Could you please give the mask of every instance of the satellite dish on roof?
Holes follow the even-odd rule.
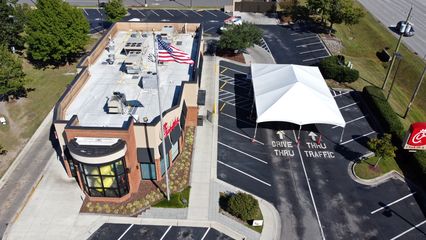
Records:
[[[130,22],[138,22],[142,20],[139,18],[133,18],[128,21]]]

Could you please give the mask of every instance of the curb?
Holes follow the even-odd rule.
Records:
[[[372,179],[363,179],[356,175],[355,171],[355,167],[357,163],[353,162],[348,165],[348,171],[351,178],[356,182],[364,185],[371,186],[376,186],[386,182],[390,180],[391,179],[399,180],[403,182],[406,182],[405,177],[401,175],[401,174],[394,170]]]

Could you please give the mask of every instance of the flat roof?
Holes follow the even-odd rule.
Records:
[[[69,120],[73,115],[77,115],[81,126],[100,127],[123,127],[131,115],[140,121],[146,117],[150,123],[155,117],[159,116],[157,80],[157,75],[159,78],[162,109],[164,111],[172,107],[177,102],[173,102],[180,96],[182,82],[190,80],[190,65],[172,62],[168,62],[163,64],[158,64],[158,73],[153,75],[156,71],[155,64],[152,60],[154,53],[154,40],[152,32],[143,32],[144,39],[142,49],[140,56],[142,61],[140,61],[141,72],[138,74],[130,74],[126,73],[126,60],[128,56],[123,50],[132,33],[131,31],[118,31],[112,39],[115,46],[114,57],[115,59],[113,65],[107,62],[110,53],[105,48],[94,63],[88,67],[90,77],[78,93],[65,111],[65,119]],[[128,102],[138,102],[142,105],[138,107],[125,106],[123,113],[115,114],[108,113],[107,101],[113,97],[113,92],[117,92],[124,93]],[[193,46],[193,33],[174,33],[169,39],[175,47],[191,55]]]

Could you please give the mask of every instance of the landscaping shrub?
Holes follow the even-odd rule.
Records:
[[[358,71],[354,69],[350,69],[349,67],[343,65],[341,65],[345,63],[344,56],[332,56],[325,58],[321,60],[318,66],[324,78],[329,79],[333,79],[338,82],[352,82],[356,81],[359,77],[359,73]]]
[[[404,128],[402,124],[397,115],[387,101],[381,89],[377,87],[373,86],[364,87],[363,92],[364,96],[368,103],[368,104],[372,109],[374,113],[377,113],[376,117],[379,120],[384,131],[392,134],[395,144],[400,145],[402,142],[404,135]]]
[[[259,207],[258,205],[258,201],[252,196],[248,194],[240,192],[237,193],[231,196],[227,202],[227,207],[226,211],[244,221],[246,221],[254,219],[257,213]]]

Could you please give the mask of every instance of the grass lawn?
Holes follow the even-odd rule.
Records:
[[[26,87],[32,89],[26,98],[22,98],[16,101],[12,101],[5,104],[4,108],[7,112],[9,117],[7,120],[10,124],[4,127],[0,127],[0,143],[8,151],[7,155],[1,157],[5,159],[0,167],[0,177],[6,168],[13,160],[27,139],[29,139],[55,104],[67,86],[72,80],[76,71],[76,63],[66,67],[50,67],[43,69],[37,69],[24,58],[22,58],[22,62],[23,70],[26,74],[29,81]],[[90,49],[94,45],[98,38],[91,38],[86,49]]]
[[[166,199],[163,200],[154,205],[153,207],[164,208],[184,208],[188,207],[189,201],[190,187],[188,187],[183,190],[183,191],[175,193],[170,195],[170,201],[169,201]],[[186,202],[186,203],[183,202],[187,201]]]
[[[402,172],[395,160],[392,158],[385,158],[381,159],[377,167],[375,169],[374,166],[378,159],[377,157],[373,157],[366,159],[361,161],[361,162],[356,164],[354,170],[356,175],[361,178],[364,179],[372,179],[382,175],[392,170],[396,170],[400,173],[403,173]]]
[[[370,14],[365,9],[366,15],[359,24],[351,26],[342,25],[335,25],[336,35],[342,42],[344,46],[343,53],[349,61],[353,63],[355,69],[359,70],[360,74],[360,79],[348,86],[360,91],[365,85],[375,85],[381,87],[388,67],[389,63],[382,63],[376,55],[376,52],[386,47],[390,47],[392,53],[397,43],[397,38],[390,33],[383,24],[379,22]],[[391,105],[399,115],[403,115],[413,92],[425,65],[421,58],[410,51],[402,43],[400,50],[403,56],[396,78],[394,87],[389,101]],[[415,100],[407,119],[400,118],[406,128],[414,121],[426,121],[426,108],[423,106],[426,101],[426,84],[423,84]],[[396,61],[385,90],[389,89],[399,61]]]

